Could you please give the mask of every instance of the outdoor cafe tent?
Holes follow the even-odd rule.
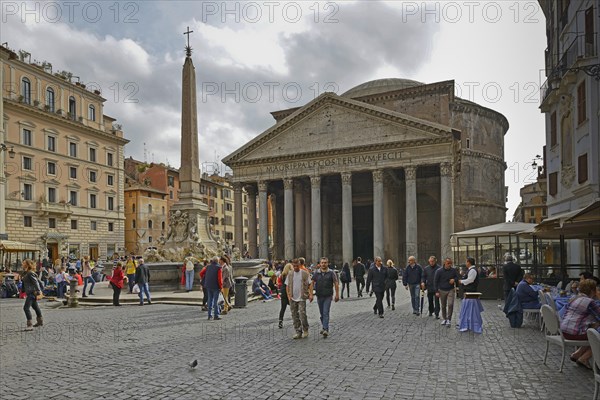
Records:
[[[451,242],[453,246],[481,245],[498,244],[498,237],[509,237],[518,235],[520,232],[532,229],[536,226],[535,224],[518,222],[505,222],[455,233],[451,237]]]
[[[38,246],[35,244],[26,243],[22,242],[5,240],[0,240],[0,252],[8,253],[29,252],[35,252],[40,250]]]
[[[566,239],[600,240],[600,199],[587,206],[576,210],[556,215],[546,219],[536,226],[533,230],[527,232],[540,238],[557,239],[561,238]]]

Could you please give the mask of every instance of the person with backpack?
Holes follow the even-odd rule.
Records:
[[[320,333],[325,338],[327,338],[329,334],[330,309],[332,301],[339,302],[339,283],[335,271],[329,269],[329,261],[327,257],[322,257],[319,264],[320,268],[313,274],[312,280],[314,283],[320,315],[320,318],[322,326]],[[333,294],[335,288],[335,298]]]
[[[347,291],[347,296],[349,299],[350,295],[349,291],[351,279],[351,274],[349,264],[346,262],[343,267],[340,275],[340,279],[342,283],[341,299],[343,299],[344,290],[346,287]]]
[[[34,327],[43,326],[43,316],[38,304],[38,296],[41,296],[41,289],[37,274],[35,272],[36,266],[33,260],[29,259],[25,259],[22,263],[24,274],[22,278],[23,290],[25,294],[25,303],[23,308],[27,319],[27,325],[24,331],[32,331]],[[32,322],[32,316],[30,308],[33,308],[36,314],[37,320],[35,326]]]

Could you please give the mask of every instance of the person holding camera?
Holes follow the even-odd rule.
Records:
[[[29,259],[25,259],[22,263],[22,267],[24,271],[24,276],[22,277],[23,291],[26,296],[24,306],[23,308],[27,319],[27,325],[24,331],[32,331],[34,327],[38,327],[43,325],[43,319],[41,311],[38,304],[38,299],[41,299],[42,294],[39,280],[37,275],[35,272],[36,266],[33,260]],[[30,308],[33,308],[36,314],[37,321],[34,326],[32,322],[32,316]]]

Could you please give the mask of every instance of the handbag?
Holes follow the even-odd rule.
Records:
[[[40,300],[44,298],[44,296],[42,292],[36,292],[35,296],[36,300]]]

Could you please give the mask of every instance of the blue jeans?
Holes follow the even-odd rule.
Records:
[[[208,293],[208,315],[209,317],[213,316],[213,312],[215,317],[218,317],[220,314],[219,310],[218,301],[220,290],[218,289],[207,289]]]
[[[320,314],[320,318],[322,325],[323,330],[329,331],[329,319],[330,309],[332,302],[333,296],[325,297],[317,297],[317,301],[319,309]]]
[[[258,287],[255,291],[255,294],[260,295],[262,296],[264,300],[267,300],[272,299],[272,295],[271,294],[270,289],[266,288],[261,288],[265,291],[264,292],[259,288]]]
[[[140,300],[140,304],[143,304],[144,300],[144,292],[145,294],[149,304],[151,301],[151,299],[149,291],[149,287],[148,283],[138,283],[138,286],[140,290],[139,295]]]
[[[88,282],[91,282],[91,286],[90,289],[89,294],[93,294],[93,289],[95,285],[95,282],[92,276],[89,276],[84,278],[84,282],[83,293],[84,297],[86,294],[86,289]]]
[[[129,293],[132,293],[133,287],[135,284],[135,274],[127,274],[128,281]]]
[[[186,269],[185,274],[185,278],[186,290],[191,291],[193,286],[194,276],[194,270],[188,271]]]
[[[413,284],[408,284],[409,291],[411,298],[411,302],[413,310],[413,312],[419,312],[420,304],[419,298],[420,292],[420,286],[419,284],[411,285]]]
[[[57,298],[63,298],[65,294],[67,286],[67,282],[63,281],[57,284]]]

